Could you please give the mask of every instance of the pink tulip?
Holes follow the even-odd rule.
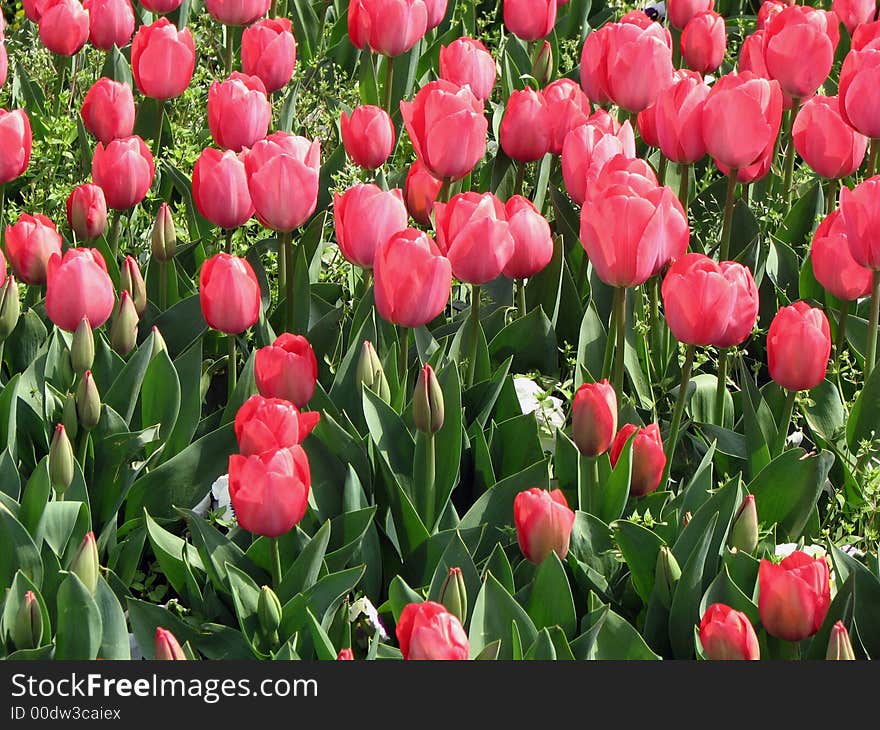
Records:
[[[632,460],[632,469],[630,481],[630,495],[634,497],[642,497],[656,490],[660,483],[667,459],[665,455],[658,425],[654,423],[642,428],[632,424],[626,424],[620,430],[611,446],[609,455],[612,466],[615,466],[628,440],[634,435],[631,448]]]
[[[682,34],[680,45],[682,55],[688,67],[702,74],[712,73],[720,67],[725,55],[727,40],[725,22],[722,16],[712,11],[696,14],[689,22]]]
[[[89,14],[78,0],[51,0],[45,6],[39,20],[39,34],[41,42],[50,51],[58,55],[71,56],[78,52],[87,42],[89,35]]]
[[[221,82],[215,81],[210,87],[207,104],[208,126],[215,143],[220,147],[238,152],[246,147],[250,148],[258,141],[266,137],[272,116],[272,109],[267,96],[265,87],[259,77],[233,72],[227,80]]]
[[[576,514],[570,509],[562,491],[558,489],[549,491],[535,487],[521,492],[514,498],[514,520],[519,546],[525,558],[534,564],[539,565],[554,551],[561,561],[566,558],[570,545],[571,534]]]
[[[880,45],[869,44],[861,51],[854,50],[847,54],[842,65],[839,80],[838,96],[841,115],[844,120],[860,133],[872,139],[880,138],[880,106],[875,91],[880,83]]]
[[[668,0],[666,9],[667,13],[667,17],[670,25],[682,31],[691,19],[696,15],[702,12],[711,11],[714,9],[714,0]]]
[[[41,214],[32,215],[22,212],[15,225],[6,225],[5,234],[6,254],[16,278],[20,281],[30,285],[42,285],[46,283],[47,277],[48,262],[53,254],[61,254],[62,239],[53,222]]]
[[[130,42],[135,26],[135,16],[130,0],[84,0],[84,7],[89,15],[89,39],[93,46],[106,51],[111,49],[114,45],[121,49]]]
[[[26,170],[30,160],[32,141],[32,133],[28,115],[24,109],[19,109],[12,112],[0,109],[0,184],[4,184],[17,178]]]
[[[62,256],[56,252],[50,256],[47,269],[46,313],[55,325],[69,332],[75,332],[82,318],[87,317],[92,328],[100,327],[111,315],[115,301],[113,284],[107,272],[106,264],[101,254],[94,248],[72,248]]]
[[[613,132],[607,132],[600,121],[591,117],[590,121],[572,130],[566,137],[562,152],[561,165],[566,188],[573,201],[583,205],[589,188],[598,180],[609,161],[619,154],[629,158],[635,158],[635,142],[632,127],[628,121],[621,125],[613,124],[618,128]]]
[[[660,90],[671,82],[673,70],[671,46],[671,38],[668,30],[655,23],[643,29],[632,23],[619,23],[612,26],[613,30],[607,38],[607,88],[609,97],[614,103],[630,112],[639,112],[652,104]]]
[[[93,155],[92,164],[92,178],[103,190],[108,208],[125,211],[143,200],[152,183],[155,171],[152,154],[140,137],[136,135],[126,138],[116,139],[105,145],[99,142]]]
[[[580,83],[589,100],[598,105],[605,105],[611,101],[608,89],[608,73],[607,66],[609,37],[613,32],[611,24],[606,24],[588,34],[583,45],[580,61]]]
[[[535,275],[545,268],[553,257],[554,246],[549,224],[530,200],[519,195],[513,195],[504,206],[509,226],[509,231],[514,243],[514,253],[503,268],[502,273],[510,279],[524,279]]]
[[[608,450],[617,432],[618,414],[618,406],[616,392],[607,379],[594,383],[584,383],[578,389],[572,401],[572,438],[580,453],[589,457],[594,457],[604,453]]]
[[[81,114],[85,128],[105,145],[116,139],[130,137],[133,132],[135,120],[135,108],[133,94],[130,86],[103,76],[86,93],[81,110]]]
[[[822,310],[812,307],[804,301],[797,301],[792,305],[781,308],[772,321],[768,330],[766,348],[769,372],[772,379],[783,388],[792,391],[813,389],[824,380],[831,349],[830,327],[826,316]]]
[[[507,102],[506,110],[500,126],[500,143],[506,155],[512,159],[522,162],[531,162],[542,158],[550,149],[552,129],[552,121],[547,103],[543,95],[531,88],[513,91]]]
[[[868,141],[866,137],[853,129],[841,116],[837,97],[814,96],[801,107],[794,122],[792,132],[795,148],[808,165],[822,177],[831,178],[842,178],[853,174],[861,165],[867,149]]]
[[[820,224],[814,233],[810,255],[813,273],[818,283],[838,299],[845,301],[852,301],[871,295],[872,285],[872,273],[870,269],[860,266],[853,258],[848,245],[845,222],[840,209],[835,209]]]
[[[254,208],[249,191],[245,166],[238,155],[231,150],[223,151],[212,148],[205,148],[197,159],[192,176],[192,189],[194,202],[201,215],[222,229],[231,230],[241,226],[253,216]]]
[[[318,374],[317,360],[313,349],[305,337],[283,332],[270,346],[262,347],[256,351],[254,363],[255,380],[259,393],[266,398],[281,398],[289,401],[299,408],[305,407],[311,399],[315,391]],[[308,414],[300,412],[300,428],[309,419]]]
[[[287,18],[265,18],[244,29],[242,34],[241,51],[242,69],[245,74],[259,77],[270,94],[284,87],[290,80],[294,70],[296,58],[296,42],[292,32],[291,21]]]
[[[831,9],[837,16],[847,29],[851,36],[859,26],[873,21],[876,14],[877,8],[875,0],[833,0]]]
[[[353,45],[360,49],[368,47],[375,53],[391,57],[398,56],[411,50],[427,31],[428,10],[424,0],[350,0],[347,17],[349,37]]]
[[[68,222],[77,239],[85,241],[93,241],[102,235],[105,231],[107,219],[107,208],[103,191],[99,186],[92,184],[81,184],[72,191],[67,200],[66,207]]]
[[[271,0],[205,0],[205,6],[211,16],[221,23],[228,26],[247,26],[259,19],[269,11]]]
[[[880,229],[877,224],[880,220],[880,205],[877,197],[880,192],[880,175],[876,175],[849,189],[843,186],[840,196],[840,210],[843,218],[848,246],[853,258],[859,265],[872,270],[880,270]]]
[[[542,39],[551,33],[556,23],[557,7],[557,0],[503,0],[503,16],[504,24],[509,31],[524,41],[533,41]]]
[[[199,291],[201,310],[209,327],[227,334],[239,334],[255,324],[259,317],[261,299],[259,283],[249,262],[245,259],[224,253],[219,253],[205,261],[202,266],[199,279]]]
[[[182,5],[183,0],[138,0],[140,4],[147,10],[156,14],[167,14],[172,12]]]
[[[552,131],[551,135],[550,152],[555,155],[561,155],[566,137],[571,130],[580,126],[589,120],[591,116],[590,100],[572,79],[562,78],[553,82],[546,87],[543,92],[550,117]]]
[[[195,50],[193,38],[188,27],[180,32],[167,18],[163,17],[149,25],[143,25],[138,28],[131,45],[131,66],[135,82],[139,90],[146,96],[161,100],[165,100],[179,96],[188,88],[195,66]]]
[[[468,37],[462,37],[445,46],[441,46],[439,57],[439,74],[441,78],[460,86],[468,85],[475,96],[481,101],[486,101],[490,96],[495,83],[496,75],[495,61],[490,52],[482,42]]]
[[[342,193],[334,195],[334,217],[337,242],[344,257],[353,264],[368,269],[372,268],[376,249],[394,234],[404,230],[407,226],[408,216],[401,189],[384,191],[374,184],[358,184]]]
[[[405,195],[407,208],[411,217],[422,225],[427,227],[431,222],[430,216],[442,185],[442,181],[437,179],[427,170],[422,162],[417,159],[410,167],[405,183]]]
[[[682,77],[660,93],[655,104],[655,120],[659,146],[664,155],[672,161],[681,164],[690,164],[698,161],[706,155],[706,148],[703,137],[703,111],[706,99],[710,91],[710,87],[703,83],[702,78],[695,74]]]
[[[363,105],[355,108],[349,117],[344,111],[340,118],[340,126],[343,145],[348,156],[354,163],[366,169],[377,169],[383,165],[392,154],[396,139],[395,128],[389,115],[382,108],[371,105]]]
[[[442,605],[435,602],[426,601],[406,605],[400,615],[396,628],[396,634],[404,660],[467,660],[470,652],[468,637],[459,619]]]

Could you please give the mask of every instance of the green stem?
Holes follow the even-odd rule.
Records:
[[[621,404],[623,400],[624,359],[625,351],[626,321],[626,299],[627,291],[625,287],[617,287],[614,293],[614,317],[616,329],[616,339],[613,381],[613,386],[616,392],[618,403]]]
[[[164,122],[165,110],[166,101],[162,100],[159,103],[158,123],[154,142],[155,144],[154,157],[158,160],[160,155],[162,134]]]
[[[678,196],[680,202],[685,211],[687,211],[688,207],[689,184],[690,168],[690,164],[681,164],[679,170],[680,176]]]
[[[277,6],[278,0],[272,0],[271,3],[269,13],[269,18],[273,18],[277,17],[278,11]]]
[[[162,313],[167,309],[168,296],[168,265],[166,261],[158,261],[159,271],[159,293],[159,308]]]
[[[515,195],[522,195],[524,179],[525,177],[526,163],[520,160],[517,164],[516,180],[514,192]]]
[[[827,216],[836,206],[838,190],[839,190],[839,179],[830,179],[827,184],[825,202],[825,212]]]
[[[598,458],[579,454],[578,461],[578,484],[579,510],[589,514],[597,514],[599,506],[599,493],[600,483]]]
[[[5,250],[4,239],[5,241],[5,225],[4,221],[5,209],[5,197],[6,188],[5,184],[0,184],[0,250]]]
[[[719,359],[718,374],[714,406],[714,423],[719,426],[723,426],[724,405],[726,392],[726,385],[729,357],[729,348],[720,348],[718,357]]]
[[[649,323],[650,329],[650,336],[655,359],[662,359],[662,334],[659,315],[660,283],[659,275],[651,278],[647,283],[650,305]],[[660,375],[658,367],[658,375]]]
[[[725,205],[723,216],[723,223],[719,253],[719,260],[724,261],[728,260],[729,254],[729,247],[731,235],[732,219],[735,197],[734,198],[737,181],[737,169],[731,169],[728,178]]]
[[[525,285],[525,279],[520,279],[516,282],[518,301],[518,318],[524,318],[527,312],[527,307]]]
[[[788,112],[785,133],[787,140],[786,154],[784,172],[784,191],[786,206],[786,210],[790,209],[791,205],[793,173],[795,157],[795,148],[792,133],[793,124],[800,104],[800,100],[794,97],[791,109]]]
[[[452,182],[452,178],[443,178],[440,190],[439,191],[435,202],[439,202],[443,203],[448,202]]]
[[[684,363],[682,367],[680,387],[674,410],[669,432],[667,436],[666,453],[667,458],[661,485],[665,484],[668,480],[672,465],[682,419],[687,399],[687,395],[696,349],[696,345],[687,345]]]
[[[233,72],[234,68],[234,35],[232,26],[227,25],[225,28],[225,67],[227,76]]]
[[[83,474],[85,474],[86,465],[86,461],[88,453],[89,431],[82,429],[81,430],[78,446],[78,454],[77,459],[80,465]]]
[[[393,90],[394,68],[393,59],[390,57],[386,57],[386,68],[384,92],[384,107],[386,112],[391,116],[392,114]]]
[[[271,561],[272,578],[275,590],[277,590],[282,581],[282,570],[278,537],[269,538]]]
[[[55,101],[55,117],[59,116],[61,112],[61,100],[65,79],[67,74],[68,64],[64,56],[57,54],[53,54],[54,65],[56,70],[57,80],[57,85],[55,91],[56,98]]]
[[[867,351],[865,360],[864,379],[866,384],[875,363],[877,341],[878,319],[880,319],[880,271],[876,270],[873,273],[873,280],[872,293],[870,305],[871,306],[868,333]]]
[[[398,332],[398,341],[399,345],[398,360],[398,374],[401,384],[401,390],[404,394],[404,402],[406,401],[408,377],[408,354],[409,346],[410,328],[400,324]]]
[[[587,276],[587,269],[589,260],[585,250],[583,250],[578,270],[577,281],[577,291],[580,296],[583,289]]]
[[[660,159],[657,172],[657,176],[659,185],[663,186],[665,182],[669,161],[667,157],[660,152]]]
[[[224,229],[225,245],[225,253],[232,255],[232,240],[234,232],[234,229]]]
[[[848,318],[851,306],[851,301],[843,301],[841,303],[835,347],[835,354],[836,370],[839,374],[842,354],[846,348],[846,333]]]
[[[112,258],[117,261],[118,253],[118,247],[121,229],[121,223],[122,211],[116,210],[114,212],[110,230],[108,243]]]
[[[291,232],[284,232],[280,234],[281,244],[281,249],[285,262],[286,271],[285,276],[285,332],[293,332],[295,315],[294,302],[295,266]]]
[[[867,168],[866,177],[870,177],[874,175],[877,169],[878,155],[880,155],[880,138],[871,139],[868,164]]]
[[[237,365],[236,336],[233,334],[227,335],[228,349],[228,391],[227,389],[228,400],[231,401],[237,385]]]
[[[780,424],[771,455],[774,458],[782,453],[787,439],[789,426],[792,418],[797,394],[797,391],[786,390],[786,399]]]
[[[477,353],[479,338],[480,317],[479,313],[480,307],[480,286],[476,285],[472,285],[472,290],[470,314],[470,340],[467,381],[468,387],[473,386],[475,377]]]
[[[434,493],[436,477],[436,451],[434,434],[418,432],[418,438],[423,441],[425,454],[423,465],[424,470],[419,476],[420,483],[415,487],[421,506],[420,514],[423,516],[425,525],[432,531],[434,518],[434,507],[435,497]]]

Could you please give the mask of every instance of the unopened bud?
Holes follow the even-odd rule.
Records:
[[[133,300],[128,291],[123,290],[114,310],[110,333],[110,343],[114,351],[123,356],[131,352],[136,347],[139,317]]]
[[[172,216],[167,203],[162,203],[157,213],[152,231],[151,241],[152,255],[158,261],[167,262],[174,258],[176,251],[176,232]]]
[[[451,567],[441,589],[439,597],[439,601],[448,611],[454,615],[464,624],[467,614],[467,592],[461,568],[455,567]]]
[[[413,397],[413,418],[416,428],[424,433],[435,434],[442,428],[444,421],[444,400],[442,391],[434,371],[429,364],[425,364],[420,373]]]
[[[96,590],[99,576],[99,558],[94,532],[89,532],[85,536],[72,560],[69,568],[70,572],[75,573],[89,591],[93,594]]]
[[[280,601],[276,593],[268,586],[262,586],[258,600],[257,613],[262,635],[271,643],[277,642],[277,632],[282,620],[282,609]]]
[[[354,660],[354,656],[352,648],[344,648],[339,651],[337,656],[337,660],[347,660],[351,661]]]
[[[58,494],[62,494],[72,483],[74,475],[74,456],[73,449],[65,428],[63,424],[57,424],[49,452],[48,467],[51,484]]]
[[[101,399],[91,371],[87,370],[80,381],[76,394],[76,407],[78,422],[81,427],[89,432],[99,423],[101,408]]]
[[[12,332],[16,327],[20,314],[19,290],[16,281],[11,274],[5,280],[0,291],[0,341],[5,340]]]
[[[168,351],[167,345],[157,326],[152,326],[152,333],[153,337],[152,344],[151,359],[163,351],[166,352]]]
[[[826,654],[826,660],[854,660],[856,659],[853,647],[847,630],[842,621],[837,621],[832,628]]]
[[[754,552],[758,544],[759,529],[755,498],[753,495],[748,495],[743,502],[735,516],[728,540],[728,546],[750,554]]]
[[[147,304],[147,295],[146,286],[137,262],[132,256],[128,255],[125,258],[120,274],[120,290],[129,293],[133,302],[138,316],[142,316],[146,310]]]
[[[370,341],[364,341],[357,367],[356,374],[358,382],[363,383],[365,387],[374,392],[384,402],[389,403],[391,398],[390,389],[381,361],[378,356],[373,345]]]
[[[86,315],[81,320],[74,334],[70,350],[71,364],[75,373],[81,375],[91,368],[94,362],[95,352],[94,334],[90,323]]]
[[[665,608],[670,608],[676,585],[681,576],[681,569],[670,548],[663,546],[659,551],[655,569],[655,588],[662,603]]]
[[[42,644],[43,623],[41,610],[35,595],[32,591],[27,591],[19,607],[12,631],[12,642],[17,650],[37,649]]]
[[[155,637],[154,659],[159,660],[186,660],[186,656],[175,636],[168,630],[161,627],[157,627]]]
[[[542,87],[546,86],[552,78],[554,61],[553,56],[552,47],[549,42],[544,41],[537,53],[534,59],[532,69],[532,75]]]

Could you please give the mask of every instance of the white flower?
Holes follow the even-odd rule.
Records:
[[[227,521],[233,521],[235,517],[231,504],[229,492],[229,478],[227,473],[217,478],[204,498],[193,508],[193,512],[202,516],[213,510],[218,512],[218,518]]]
[[[370,600],[365,596],[354,602],[349,608],[349,622],[356,622],[361,616],[365,616],[368,622],[379,635],[381,639],[388,639],[389,636],[381,621],[377,610]]]
[[[566,418],[562,400],[553,396],[547,396],[542,388],[531,379],[524,377],[515,377],[513,382],[521,409],[524,414],[535,413],[537,419],[540,426],[552,435],[556,429],[564,427]]]

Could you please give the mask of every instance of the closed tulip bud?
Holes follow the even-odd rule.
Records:
[[[0,290],[0,342],[6,339],[14,330],[18,322],[20,314],[20,306],[18,286],[14,277],[10,274],[5,280]]]
[[[130,137],[115,139],[106,145],[99,142],[95,149],[92,160],[92,175],[94,182],[102,188],[108,208],[116,210],[127,210],[143,200],[153,181],[155,169],[152,153],[140,137],[135,135]]]
[[[765,559],[761,560],[759,568],[759,595],[758,606],[762,624],[770,635],[789,641],[800,641],[818,632],[824,621],[830,605],[830,569],[824,557],[815,558],[801,551],[796,551],[777,564]]]
[[[566,137],[572,131],[588,121],[591,116],[590,100],[575,81],[567,78],[561,78],[549,84],[542,93],[546,102],[551,122],[551,139],[549,151],[555,155],[561,155]]]
[[[812,307],[804,301],[797,301],[793,305],[781,308],[770,325],[767,335],[767,354],[770,377],[780,386],[791,391],[808,390],[817,386],[824,380],[831,349],[830,327],[826,316],[822,310]]]
[[[696,15],[689,21],[682,34],[680,44],[681,54],[688,67],[702,74],[712,73],[720,67],[725,55],[727,43],[726,28],[724,18],[714,11],[707,11]]]
[[[113,315],[110,332],[110,343],[112,348],[117,354],[124,356],[130,353],[136,346],[139,317],[132,299],[128,291],[123,290],[119,299]]]
[[[207,103],[208,125],[212,138],[219,147],[236,152],[252,147],[255,142],[266,137],[271,119],[272,111],[263,82],[256,76],[251,76],[238,72],[233,72],[226,80],[213,82],[209,90]]]
[[[377,247],[393,235],[407,227],[408,216],[401,189],[385,191],[373,184],[358,184],[339,194],[334,194],[334,223],[337,242],[343,255],[349,262],[366,269],[372,268]]]
[[[69,438],[76,439],[79,429],[76,405],[76,399],[74,394],[69,394],[65,400],[62,413],[62,421]]]
[[[557,0],[503,0],[503,14],[504,24],[509,31],[524,41],[533,41],[542,39],[551,33],[556,23],[557,11]]]
[[[526,559],[537,565],[544,561],[551,552],[556,552],[560,560],[564,560],[568,552],[575,514],[569,507],[564,495],[560,489],[549,491],[535,487],[521,492],[514,499],[514,520],[519,546]]]
[[[33,591],[28,590],[19,606],[12,629],[12,642],[17,650],[28,650],[37,648],[42,644],[43,625],[42,614],[39,604]]]
[[[205,320],[211,328],[227,334],[239,334],[255,324],[259,318],[261,298],[258,280],[249,262],[245,259],[224,253],[220,253],[205,261],[200,272],[199,285],[200,305]]]
[[[159,660],[186,660],[187,658],[184,652],[176,638],[170,631],[161,627],[157,627],[155,637],[154,659]]]
[[[441,78],[460,86],[469,86],[473,94],[480,100],[485,102],[490,96],[496,80],[496,63],[490,52],[481,41],[467,37],[462,37],[445,46],[441,46],[439,57],[439,74]]]
[[[609,456],[612,466],[615,466],[628,440],[635,434],[632,444],[632,469],[630,485],[630,495],[634,497],[642,497],[656,490],[659,486],[666,463],[666,459],[658,425],[653,423],[646,427],[640,428],[632,424],[626,424],[621,428],[612,444]]]
[[[468,660],[470,650],[468,638],[460,620],[442,605],[435,602],[410,603],[404,607],[396,626],[396,634],[404,660]]]
[[[663,606],[668,609],[671,605],[673,596],[678,582],[681,576],[681,569],[670,547],[664,546],[660,548],[655,566],[655,588]]]
[[[552,47],[548,41],[544,41],[540,47],[533,61],[532,68],[532,75],[542,87],[546,86],[552,78],[554,62]]]
[[[164,262],[172,260],[176,253],[176,231],[172,215],[167,203],[162,203],[157,213],[151,233],[151,247],[152,255],[157,261]]]
[[[390,388],[381,361],[378,356],[373,345],[370,341],[364,341],[361,351],[356,371],[357,381],[376,394],[383,401],[389,404],[391,399]]]
[[[76,392],[76,409],[79,426],[89,432],[96,427],[100,419],[101,407],[102,405],[99,392],[93,378],[91,371],[86,371],[82,377]]]
[[[192,34],[188,28],[179,31],[167,18],[163,17],[148,25],[141,25],[134,36],[131,46],[131,67],[136,86],[146,96],[160,100],[165,100],[179,96],[188,88],[195,66],[195,48]]]
[[[880,237],[877,233],[880,219],[880,203],[877,196],[880,189],[880,175],[875,175],[857,185],[851,190],[846,187],[842,188],[840,196],[840,210],[844,223],[848,247],[854,261],[860,266],[873,270],[880,270]]]
[[[854,660],[856,659],[853,647],[846,627],[842,621],[837,621],[832,628],[826,654],[826,660]]]
[[[5,234],[6,254],[10,265],[17,279],[28,285],[44,285],[47,280],[48,261],[53,254],[61,254],[62,239],[53,222],[41,214],[32,215],[22,212],[15,224],[6,226]]]
[[[268,398],[282,398],[291,402],[299,408],[303,408],[311,399],[315,390],[318,374],[317,360],[313,349],[305,337],[284,332],[269,346],[260,348],[255,355],[254,371],[257,388],[260,394]]]
[[[617,432],[618,403],[615,391],[606,378],[596,383],[583,383],[576,393],[572,403],[572,433],[574,442],[581,454],[594,457],[606,452],[610,446]]]
[[[416,428],[420,431],[427,434],[435,434],[443,427],[444,419],[444,404],[443,393],[433,369],[429,364],[425,364],[421,371],[413,396],[413,418]]]
[[[89,14],[89,39],[92,45],[100,50],[109,51],[115,46],[122,48],[129,44],[135,27],[135,15],[130,0],[84,0],[84,6]]]
[[[427,28],[428,10],[424,0],[351,0],[348,6],[347,19],[349,37],[353,45],[360,49],[368,47],[374,52],[389,57],[398,56],[412,49],[425,34]]]
[[[95,347],[93,330],[87,315],[83,316],[76,328],[72,341],[70,352],[71,364],[75,373],[81,375],[90,370],[94,362],[95,352]]]
[[[268,586],[264,586],[261,588],[258,600],[257,612],[260,628],[263,635],[271,644],[277,642],[277,632],[282,620],[282,609],[280,601],[276,593]]]
[[[801,5],[791,5],[770,19],[766,26],[764,53],[767,69],[771,77],[778,81],[783,91],[796,98],[809,97],[823,84],[832,68],[835,52],[839,39],[839,21],[834,13]]]
[[[74,476],[74,456],[73,449],[65,428],[63,424],[57,424],[50,448],[48,460],[48,468],[51,483],[57,493],[62,494],[72,483]]]
[[[85,315],[93,328],[100,327],[109,317],[113,310],[115,298],[112,282],[108,274],[105,261],[96,248],[73,248],[66,251],[63,257],[53,254],[49,260],[45,306],[47,314],[55,325],[69,332],[74,332]]]
[[[85,45],[89,36],[89,14],[78,0],[51,0],[44,8],[39,20],[39,34],[41,42],[50,51],[61,56],[73,56]]]
[[[755,498],[753,495],[748,495],[743,502],[735,516],[728,540],[728,546],[749,554],[754,552],[758,544],[759,529]]]
[[[467,616],[467,611],[468,603],[467,592],[462,571],[458,566],[450,568],[447,576],[441,588],[439,596],[439,602],[453,615],[463,624]]]
[[[753,626],[745,614],[721,603],[716,603],[709,606],[701,620],[699,629],[700,641],[707,659],[714,660],[760,660],[760,649],[758,639]]]
[[[344,648],[339,651],[337,656],[337,660],[348,661],[354,661],[354,656],[353,652],[351,648]]]
[[[296,42],[292,33],[291,21],[287,18],[265,18],[249,26],[243,31],[241,45],[242,68],[245,74],[259,77],[263,82],[268,93],[279,90],[289,82],[295,67],[296,55]]]
[[[168,352],[167,345],[158,327],[154,326],[152,328],[153,341],[151,355],[151,359],[157,356],[161,352]]]
[[[512,159],[522,162],[531,162],[541,159],[550,149],[552,130],[552,122],[548,105],[543,95],[531,88],[513,91],[507,102],[505,113],[501,123],[499,132],[501,148]]]
[[[667,0],[666,7],[667,17],[670,25],[680,30],[684,29],[689,21],[697,14],[702,12],[714,10],[714,0]]]
[[[99,575],[99,557],[94,532],[88,532],[83,539],[69,566],[69,571],[77,576],[92,594],[96,591]]]
[[[407,208],[411,217],[423,226],[431,226],[431,215],[433,207],[442,186],[442,181],[434,177],[427,169],[421,161],[417,159],[410,167],[405,183],[405,196]]]
[[[120,274],[120,290],[129,293],[138,316],[142,316],[147,306],[147,297],[146,286],[137,262],[132,256],[126,255]]]
[[[32,132],[28,116],[24,109],[19,109],[12,112],[0,109],[0,184],[4,184],[13,180],[20,176],[27,167],[30,159],[32,143]]]
[[[269,11],[271,0],[205,0],[205,6],[211,16],[219,22],[228,26],[248,26]]]
[[[853,129],[843,118],[840,113],[838,97],[814,96],[804,104],[798,112],[792,130],[792,135],[796,151],[808,165],[822,177],[831,178],[842,178],[851,175],[861,166],[867,149],[868,141],[866,137]]]
[[[870,295],[872,287],[872,272],[855,261],[850,251],[847,238],[846,225],[840,208],[832,211],[819,225],[814,233],[810,255],[813,273],[818,283],[831,293],[835,297],[844,301],[853,301]]]
[[[103,190],[98,186],[90,183],[77,186],[71,193],[67,200],[66,205],[68,223],[78,240],[90,242],[95,240],[103,234],[106,228],[107,218],[107,207]]]
[[[343,145],[347,155],[357,165],[366,169],[376,169],[386,162],[393,150],[396,138],[395,128],[389,115],[384,109],[371,105],[362,105],[353,109],[350,116],[343,111],[340,118],[340,126]]]

